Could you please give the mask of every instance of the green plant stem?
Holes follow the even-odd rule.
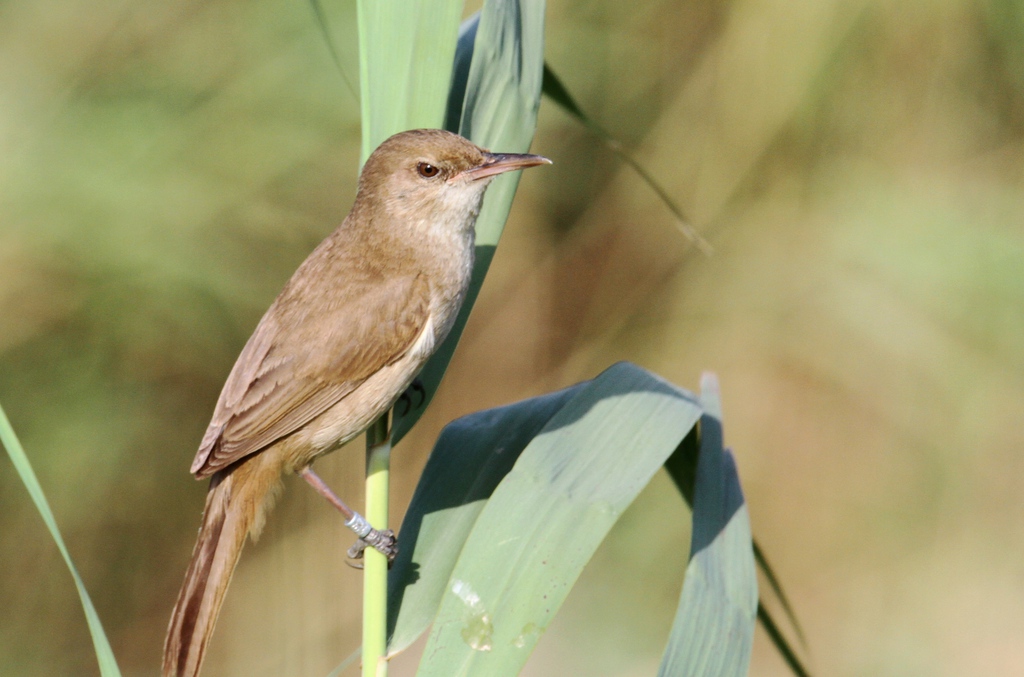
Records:
[[[387,585],[388,563],[385,556],[373,548],[366,548],[364,558],[363,633],[362,641],[363,677],[387,677],[386,647],[387,633]],[[388,428],[388,412],[371,424],[366,434],[367,453],[366,502],[365,517],[374,528],[384,532],[388,527],[388,513],[391,440]]]

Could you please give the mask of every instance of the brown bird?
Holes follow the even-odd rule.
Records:
[[[488,182],[500,173],[551,162],[538,155],[489,153],[458,135],[439,130],[413,130],[394,135],[377,147],[362,169],[355,201],[347,219],[305,259],[256,327],[228,377],[190,471],[199,479],[211,477],[202,523],[187,574],[175,606],[164,647],[163,676],[197,676],[246,536],[258,537],[283,475],[297,472],[341,509],[362,539],[393,557],[393,536],[375,531],[337,500],[308,467],[317,458],[357,436],[394,404],[451,329],[467,291],[474,260],[475,223]]]

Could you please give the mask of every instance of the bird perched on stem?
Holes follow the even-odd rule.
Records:
[[[164,677],[197,676],[231,577],[247,535],[257,538],[284,474],[298,473],[340,509],[364,542],[393,557],[395,550],[393,534],[376,531],[332,494],[309,467],[312,462],[358,435],[393,405],[451,329],[467,291],[474,260],[474,228],[487,184],[497,174],[551,162],[538,155],[489,153],[458,135],[439,130],[413,130],[391,136],[370,155],[361,173],[356,199],[347,218],[300,266],[258,324],[229,375],[191,469],[198,479],[211,478],[199,536],[172,616],[164,648]]]

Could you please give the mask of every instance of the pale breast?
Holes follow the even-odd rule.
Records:
[[[312,462],[316,457],[334,450],[358,435],[393,405],[398,398],[409,386],[429,358],[449,334],[467,293],[473,266],[473,235],[471,231],[467,237],[461,237],[458,245],[462,250],[462,255],[448,259],[458,264],[431,271],[431,311],[420,335],[406,353],[392,363],[381,368],[340,401],[293,435],[286,443],[295,447],[296,462],[292,470],[298,470]]]

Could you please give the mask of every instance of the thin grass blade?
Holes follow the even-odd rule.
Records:
[[[781,632],[771,615],[762,604],[758,604],[758,617],[759,621],[773,643],[779,651],[787,665],[797,677],[811,677],[810,673],[805,668]]]
[[[787,618],[803,648],[807,650],[807,643],[802,628],[774,570],[770,565],[766,556],[756,540],[754,540],[753,545],[754,556],[758,567],[768,582],[771,589],[779,601]]]
[[[116,660],[97,613],[85,586],[73,562],[61,535],[54,516],[39,482],[29,461],[2,407],[0,407],[0,439],[59,550],[71,574],[77,588],[93,642],[101,674],[105,677],[119,677],[120,673]]]
[[[665,189],[643,166],[624,150],[623,145],[592,118],[586,114],[571,95],[564,84],[546,62],[543,73],[543,93],[581,123],[596,136],[605,143],[607,147],[636,172],[666,206],[675,218],[678,230],[686,237],[705,255],[713,254],[713,249],[707,241],[694,227]]]
[[[359,97],[345,68],[344,67],[335,42],[332,36],[329,26],[326,14],[320,0],[309,0],[314,15],[314,19],[321,33],[336,68],[348,92],[358,101]]]

